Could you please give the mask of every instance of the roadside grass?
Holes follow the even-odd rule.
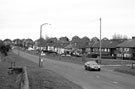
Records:
[[[39,68],[37,64],[21,57],[16,55],[12,53],[10,53],[8,58],[7,61],[8,62],[0,62],[0,73],[1,71],[0,76],[0,89],[19,89],[15,87],[13,88],[5,88],[7,85],[8,84],[12,83],[15,84],[15,82],[12,82],[15,80],[15,76],[8,75],[7,72],[7,68],[10,67],[10,64],[9,64],[11,60],[15,60],[16,61],[15,65],[18,66],[25,66],[27,67],[27,71],[29,79],[29,81],[30,89],[83,89],[83,88],[76,84],[68,80],[56,73],[52,71],[48,70],[44,68]],[[4,75],[4,79],[1,79],[3,77]],[[14,86],[16,85],[11,85]],[[2,66],[4,67],[1,67]]]
[[[10,75],[8,75],[8,67],[10,67],[10,64],[8,62],[2,61],[0,63],[0,89],[18,89],[18,87],[16,83],[17,74],[16,76],[16,74]]]
[[[135,67],[133,68],[132,69],[130,65],[130,67],[128,66],[121,66],[116,69],[113,70],[115,71],[128,74],[133,75],[135,76]]]

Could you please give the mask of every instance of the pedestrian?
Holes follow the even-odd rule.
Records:
[[[43,67],[43,61],[44,61],[42,57],[41,59],[41,67]]]

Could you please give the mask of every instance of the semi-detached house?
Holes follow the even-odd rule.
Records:
[[[117,56],[116,54],[117,58],[130,59],[135,59],[135,38],[134,37],[131,39],[127,40],[122,43],[118,45],[117,46]]]
[[[115,56],[116,54],[116,46],[120,43],[118,41],[108,40],[102,40],[101,43],[101,52],[102,56]],[[100,53],[100,42],[98,42],[94,44],[93,45],[91,48],[91,53],[99,55]]]

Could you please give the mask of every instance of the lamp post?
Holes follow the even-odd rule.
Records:
[[[41,62],[44,60],[41,60],[41,51],[42,53],[41,48],[41,44],[42,32],[42,27],[45,25],[50,25],[52,24],[44,23],[40,25],[40,41],[39,39],[40,45],[38,46],[40,46],[39,59],[39,67],[43,67],[42,66]]]
[[[102,35],[101,26],[101,18],[99,19],[100,21],[100,63],[101,65],[101,60],[102,56],[101,51],[102,44],[101,43],[101,35],[102,37],[101,33]]]

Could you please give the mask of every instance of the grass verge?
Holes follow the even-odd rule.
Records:
[[[26,66],[27,68],[28,75],[29,79],[30,89],[81,89],[83,88],[78,85],[66,79],[54,72],[46,69],[40,68],[39,68],[37,64],[28,60],[18,56],[12,53],[10,53],[6,61],[7,62],[3,62],[5,63],[4,65],[2,61],[1,63],[3,67],[2,68],[0,64],[0,70],[2,73],[0,76],[5,76],[3,77],[5,78],[1,80],[0,81],[0,89],[18,89],[16,88],[4,88],[8,85],[6,84],[10,84],[9,77],[8,79],[9,75],[4,75],[7,74],[7,68],[11,66],[10,65],[11,60],[15,60],[16,62],[16,66]],[[14,81],[15,76],[10,76],[11,77],[10,81],[14,84],[13,79]],[[1,82],[2,82],[4,83],[1,84]],[[11,85],[13,86],[15,85]],[[8,65],[5,65],[6,64]],[[1,77],[0,78],[1,79]]]
[[[17,74],[16,76],[16,74],[10,75],[8,75],[8,67],[10,67],[10,64],[9,63],[5,61],[1,61],[0,64],[0,89],[18,89],[18,87],[16,83]]]
[[[113,70],[115,71],[128,74],[133,75],[135,76],[135,68],[132,68],[128,66],[123,66],[119,67],[116,69]]]

